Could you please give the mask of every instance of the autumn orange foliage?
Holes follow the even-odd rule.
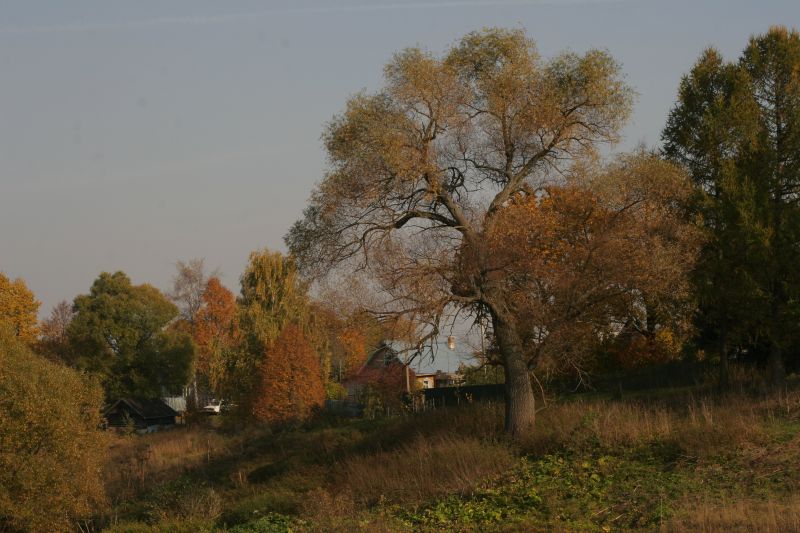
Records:
[[[663,327],[651,333],[627,330],[622,331],[613,342],[608,342],[607,351],[610,358],[608,362],[624,368],[632,368],[663,363],[680,357],[683,340],[670,327]]]
[[[322,406],[325,396],[319,361],[317,355],[299,327],[293,324],[288,324],[282,330],[279,336],[271,347],[266,350],[259,366],[259,380],[252,406],[254,416],[261,421],[277,425],[305,420],[318,408]]]
[[[194,340],[198,347],[198,351],[195,364],[198,374],[205,377],[213,390],[217,391],[220,387],[225,373],[225,354],[237,347],[241,341],[236,302],[233,293],[224,286],[217,277],[213,277],[208,280],[206,288],[202,296],[202,305],[195,318]]]
[[[680,170],[645,154],[637,154],[612,165],[604,174],[590,174],[572,183],[545,188],[540,195],[517,195],[497,218],[489,233],[490,255],[497,269],[504,268],[508,274],[506,282],[512,289],[510,298],[532,359],[540,370],[583,369],[601,342],[617,356],[618,364],[633,365],[640,361],[661,361],[677,357],[682,340],[687,334],[690,306],[685,268],[692,263],[700,239],[681,215],[681,201],[688,193]]]
[[[344,374],[347,375],[357,371],[364,362],[367,355],[367,339],[365,333],[358,329],[350,327],[346,327],[338,333],[337,338],[343,352]]]

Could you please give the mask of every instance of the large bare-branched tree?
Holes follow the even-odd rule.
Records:
[[[303,219],[295,224],[286,240],[305,272],[321,274],[338,265],[369,267],[390,298],[386,303],[386,312],[410,313],[432,326],[428,334],[433,336],[445,314],[458,309],[489,317],[505,368],[507,404],[506,430],[518,436],[532,427],[536,411],[526,352],[509,291],[515,290],[502,270],[495,272],[487,237],[493,223],[516,196],[535,196],[545,185],[559,182],[576,161],[594,157],[601,144],[614,142],[631,109],[632,91],[623,80],[618,64],[605,52],[593,49],[582,55],[568,52],[544,61],[522,30],[491,29],[468,34],[441,58],[415,47],[399,52],[385,68],[385,88],[374,94],[358,94],[350,99],[344,112],[330,123],[323,136],[331,168],[313,193]]]

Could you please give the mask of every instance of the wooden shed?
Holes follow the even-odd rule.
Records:
[[[109,427],[124,427],[132,424],[137,429],[143,429],[175,425],[178,413],[163,401],[159,399],[127,398],[121,398],[110,404],[103,413]]]

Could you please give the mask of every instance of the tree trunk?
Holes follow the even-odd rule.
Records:
[[[777,387],[782,385],[785,377],[785,371],[782,356],[782,351],[778,344],[772,341],[767,363],[768,377],[771,386]]]
[[[505,431],[516,439],[532,431],[535,420],[535,399],[526,359],[523,352],[521,340],[514,324],[508,319],[493,311],[492,316],[494,331],[502,356],[505,375]]]
[[[194,408],[198,410],[200,409],[199,400],[199,396],[197,382],[197,376],[195,371],[193,378],[192,386],[193,390],[194,404]]]
[[[729,388],[729,365],[728,352],[727,333],[724,327],[720,333],[719,344],[720,369],[719,378],[719,386],[720,390],[725,391]]]

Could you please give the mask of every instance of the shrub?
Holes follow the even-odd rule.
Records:
[[[293,530],[292,527],[294,521],[290,518],[280,514],[274,513],[269,513],[268,515],[251,522],[237,526],[229,530],[229,533],[289,533]]]
[[[76,519],[91,516],[105,500],[101,480],[101,471],[105,436],[98,430],[101,420],[102,391],[99,385],[73,370],[49,361],[33,353],[6,329],[0,328],[0,475],[0,529],[49,532],[72,530]]]
[[[345,400],[347,397],[347,390],[341,383],[333,382],[327,382],[324,387],[325,389],[325,395],[326,399],[331,400]]]

